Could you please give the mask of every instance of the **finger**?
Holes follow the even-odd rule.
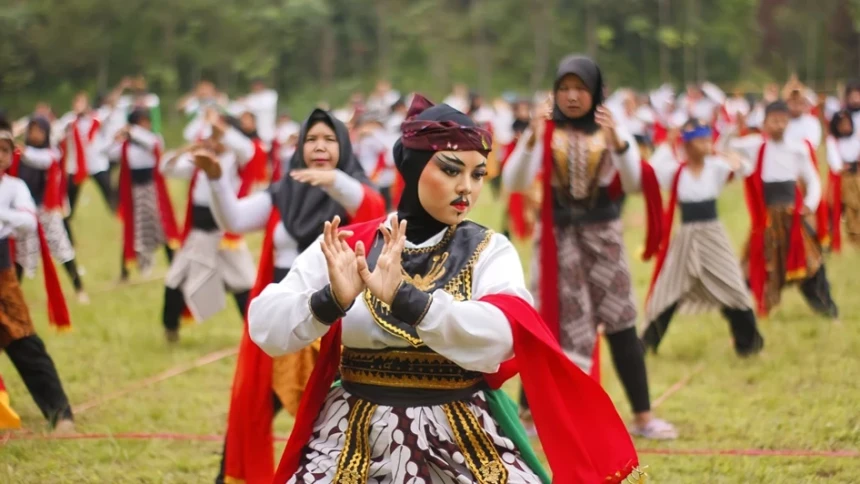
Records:
[[[383,235],[384,243],[380,256],[385,256],[390,249],[391,241],[391,232],[389,228],[382,226],[381,229]]]
[[[321,241],[320,245],[323,253],[325,257],[327,265],[329,268],[333,267],[334,256],[331,252],[328,246],[325,241]]]
[[[363,242],[359,241],[356,245],[356,259],[357,267],[359,275],[363,281],[367,282],[372,274],[369,269],[367,261],[365,255],[365,250]]]
[[[354,236],[354,232],[350,230],[340,230],[337,235],[339,239],[346,240]]]
[[[323,242],[330,248],[332,244],[332,236],[331,223],[327,221],[324,223]]]

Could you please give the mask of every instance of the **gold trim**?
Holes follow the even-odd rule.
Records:
[[[481,424],[465,402],[455,402],[442,405],[457,444],[465,459],[466,464],[478,484],[503,484],[508,482],[508,470],[504,465],[495,446],[486,433]]]
[[[449,226],[445,234],[441,240],[437,243],[431,246],[426,247],[406,248],[405,246],[402,252],[408,254],[427,253],[432,252],[442,247],[448,243],[453,236],[456,231],[457,225],[453,225]]]
[[[334,481],[339,484],[366,484],[370,464],[370,449],[369,434],[371,419],[377,407],[375,404],[359,399],[350,411],[345,436],[344,446],[338,461],[337,470]]]
[[[434,352],[398,350],[392,351],[367,351],[344,348],[340,368],[341,377],[346,382],[400,388],[439,390],[452,390],[467,389],[478,385],[482,380],[481,374],[471,374],[443,356]],[[361,361],[368,362],[381,361],[381,365],[362,367]]]

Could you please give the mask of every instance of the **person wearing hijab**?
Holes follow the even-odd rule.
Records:
[[[35,116],[28,122],[25,134],[25,144],[18,161],[10,169],[11,174],[22,179],[27,185],[36,203],[39,222],[44,231],[51,255],[62,263],[71,281],[81,303],[87,303],[89,298],[85,290],[75,261],[76,253],[63,222],[66,200],[64,175],[59,162],[61,153],[50,145],[51,127],[49,120],[40,116]],[[19,281],[24,274],[32,278],[41,258],[39,235],[34,233],[17,240],[15,252]]]
[[[264,230],[265,236],[256,281],[251,293],[251,301],[270,283],[278,283],[286,277],[297,256],[315,242],[323,230],[323,224],[337,216],[355,223],[376,219],[385,214],[385,200],[373,188],[353,153],[347,127],[328,112],[316,109],[301,127],[297,148],[290,161],[288,175],[264,192],[259,192],[239,200],[221,172],[221,166],[214,154],[202,149],[195,153],[195,163],[208,177],[214,217],[223,230],[241,234]],[[272,419],[282,407],[295,417],[302,394],[318,356],[319,346],[317,342],[295,353],[271,358],[252,342],[246,330],[243,334],[233,385],[224,458],[216,482],[270,483],[274,474]]]
[[[181,248],[176,253],[165,279],[165,299],[162,317],[166,339],[171,343],[178,341],[180,321],[183,315],[192,317],[197,321],[204,321],[226,307],[226,292],[232,293],[241,316],[244,318],[250,292],[255,280],[255,268],[253,258],[243,238],[239,235],[223,231],[216,222],[211,207],[211,197],[206,174],[194,165],[192,151],[202,147],[217,155],[225,181],[240,199],[250,194],[255,181],[254,170],[249,169],[255,157],[256,148],[252,140],[214,111],[208,111],[205,122],[211,127],[211,136],[188,146],[171,156],[159,167],[166,176],[191,180],[186,206],[184,227],[180,233]]]
[[[857,165],[860,160],[860,138],[856,133],[851,111],[846,110],[838,112],[831,118],[829,132],[827,139],[827,155],[831,176],[831,194],[832,198],[831,213],[831,220],[833,236],[832,249],[837,252],[841,247],[841,235],[842,213],[844,209],[844,221],[848,239],[854,246],[860,246],[860,170]]]
[[[49,321],[59,329],[68,328],[70,324],[68,312],[59,287],[44,237],[36,215],[36,206],[25,182],[9,174],[8,170],[12,166],[15,149],[11,127],[3,119],[0,123],[0,349],[7,354],[43,415],[57,434],[65,434],[75,432],[72,410],[53,361],[48,353],[44,343],[36,333],[27,304],[15,273],[12,254],[15,239],[34,233],[41,239],[42,253],[47,255],[42,265],[46,268],[46,281],[49,281],[48,304]]]
[[[596,372],[599,368],[594,359],[599,324],[603,324],[617,372],[635,414],[630,430],[636,435],[654,439],[674,439],[678,435],[673,425],[652,415],[644,354],[636,329],[637,310],[622,232],[619,202],[622,194],[641,190],[645,196],[648,224],[645,259],[655,254],[659,245],[662,208],[659,187],[653,168],[640,160],[634,138],[615,123],[608,109],[604,106],[604,81],[599,67],[588,57],[572,55],[560,61],[554,86],[554,100],[549,117],[525,133],[503,169],[503,181],[510,191],[526,191],[540,173],[543,186],[543,197],[532,272],[534,278],[533,287],[542,317],[557,336],[566,354],[584,371]],[[524,419],[528,423],[530,416],[526,409]]]
[[[753,171],[750,163],[736,155],[715,155],[710,128],[693,119],[684,124],[682,132],[684,160],[679,162],[667,157],[658,164],[651,160],[662,188],[671,194],[663,230],[663,240],[657,258],[646,304],[646,319],[648,323],[642,338],[647,348],[656,351],[676,311],[695,314],[718,308],[730,324],[735,350],[739,356],[748,356],[759,352],[765,343],[758,330],[749,290],[745,282],[741,266],[723,225],[717,217],[717,200],[725,185],[735,176],[742,179]],[[681,226],[676,235],[671,236],[676,209],[680,209]]]
[[[542,440],[556,482],[620,482],[636,471],[637,458],[628,433],[606,394],[564,356],[531,305],[517,252],[507,238],[465,218],[481,193],[492,139],[467,116],[445,104],[437,106],[416,94],[394,150],[395,164],[405,183],[396,214],[340,229],[340,216],[325,224],[323,234],[295,259],[285,280],[269,286],[249,305],[249,337],[269,355],[278,356],[300,350],[322,337],[319,357],[303,397],[288,444],[273,483],[322,482],[355,483],[549,482],[516,416],[515,405],[497,388],[518,370],[529,394],[541,393],[535,413]],[[556,385],[556,379],[571,381],[569,386]],[[340,382],[331,386],[339,371]]]

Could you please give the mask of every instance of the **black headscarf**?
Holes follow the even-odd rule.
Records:
[[[860,105],[852,106],[848,104],[848,98],[851,93],[855,91],[860,91],[860,80],[853,80],[846,84],[845,91],[845,97],[846,109],[852,114],[860,111]]]
[[[829,127],[831,134],[836,138],[847,138],[854,135],[854,128],[853,119],[850,111],[846,109],[835,113],[831,119]],[[851,127],[851,132],[843,135],[839,130],[839,125],[843,119],[847,119]]]
[[[324,222],[332,220],[337,214],[345,222],[348,216],[346,210],[322,189],[295,180],[289,175],[289,171],[308,167],[303,157],[303,150],[308,131],[319,122],[325,122],[335,133],[339,147],[339,155],[337,169],[366,185],[371,185],[359,162],[353,153],[348,130],[344,124],[329,113],[320,109],[315,109],[306,121],[302,124],[296,149],[289,163],[287,171],[279,182],[270,187],[273,205],[278,209],[286,231],[297,241],[299,250],[303,251],[313,243],[323,231]]]
[[[555,102],[553,108],[552,119],[558,125],[564,125],[590,133],[597,131],[599,127],[594,119],[596,110],[604,101],[604,83],[601,72],[597,64],[589,58],[578,54],[573,54],[566,57],[559,63],[554,84]],[[562,79],[568,75],[574,75],[581,79],[591,93],[592,99],[592,106],[590,111],[580,118],[570,118],[564,115],[558,106],[558,99],[557,92]]]
[[[129,125],[138,125],[144,120],[151,120],[150,109],[138,107],[133,109],[131,113],[128,116],[127,120]]]
[[[27,133],[25,136],[25,144],[34,148],[47,148],[50,146],[51,124],[47,119],[41,116],[33,116],[30,120],[27,127]],[[37,145],[31,142],[29,138],[29,130],[31,125],[36,125],[41,128],[45,135],[43,142]]]
[[[447,227],[446,224],[435,219],[421,205],[418,193],[418,182],[425,167],[437,150],[422,150],[407,148],[402,144],[402,137],[394,146],[394,158],[396,166],[404,181],[404,185],[397,211],[399,220],[407,220],[406,238],[411,242],[419,244],[427,240]],[[423,110],[409,121],[427,121],[440,122],[449,121],[463,127],[476,127],[475,122],[467,115],[446,104],[440,104]],[[441,150],[447,149],[440,145]],[[403,124],[408,127],[408,122]]]

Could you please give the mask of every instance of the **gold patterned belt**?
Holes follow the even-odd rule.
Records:
[[[484,377],[481,373],[465,370],[443,356],[427,350],[361,350],[344,348],[341,360],[340,373],[344,382],[387,387],[430,390],[461,390],[475,387],[482,383]]]

